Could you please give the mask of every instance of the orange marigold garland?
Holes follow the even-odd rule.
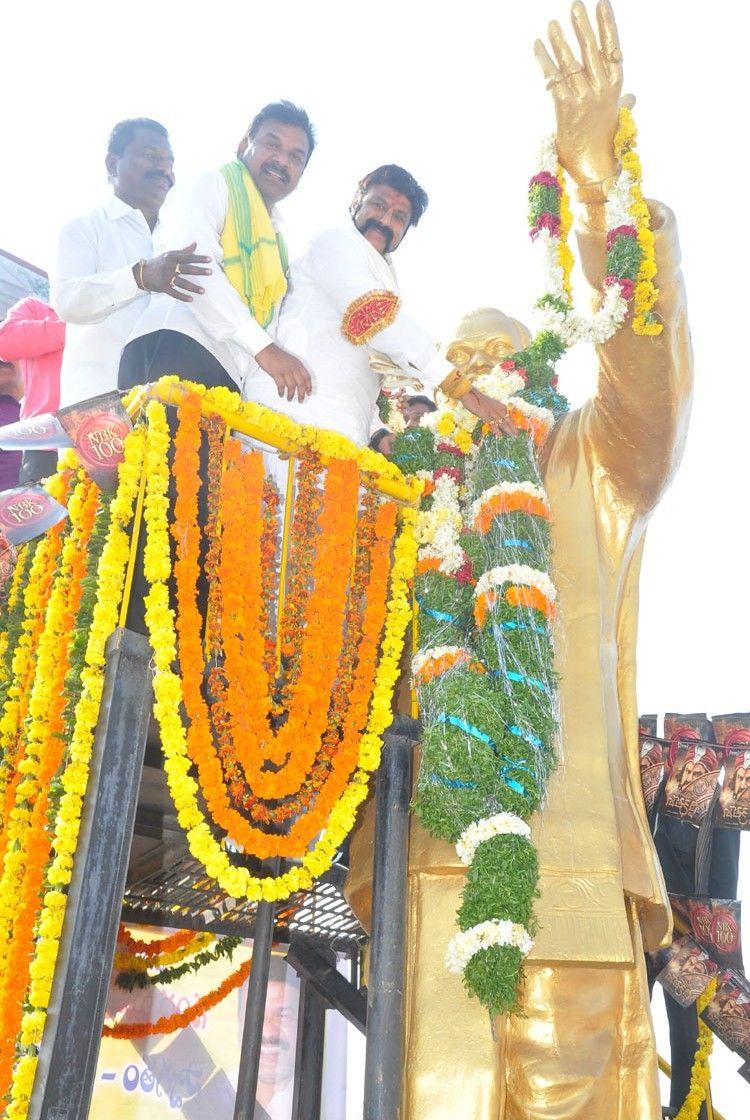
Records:
[[[246,961],[215,989],[202,997],[182,1012],[162,1017],[151,1023],[146,1022],[105,1024],[102,1032],[105,1037],[124,1039],[142,1038],[154,1035],[168,1034],[188,1026],[206,1012],[216,1006],[234,990],[240,987],[250,975],[252,961]]]
[[[318,531],[317,520],[321,512],[322,494],[320,485],[322,470],[320,456],[310,451],[304,451],[297,457],[296,488],[290,538],[286,601],[281,624],[281,647],[283,659],[283,678],[281,684],[279,705],[282,710],[288,702],[290,690],[296,681],[299,669],[301,645],[305,622],[305,612],[313,584],[313,564],[316,552]]]
[[[182,930],[162,938],[157,937],[148,941],[135,938],[127,929],[124,924],[120,924],[117,939],[118,947],[131,954],[143,957],[147,959],[154,958],[166,953],[170,953],[183,948],[191,942],[196,934],[194,930]]]
[[[52,781],[61,766],[65,748],[65,679],[69,666],[69,650],[82,593],[81,580],[85,572],[87,549],[98,504],[98,487],[83,474],[69,503],[70,518],[62,547],[59,568],[54,578],[46,606],[44,628],[39,641],[36,670],[28,702],[25,757],[17,768],[21,779],[16,788],[16,801],[8,823],[8,835],[14,845],[6,857],[0,891],[3,898],[17,891],[11,921],[4,924],[3,937],[9,939],[3,961],[2,986],[0,990],[0,1090],[9,1084],[34,948],[35,927],[42,904],[41,896],[45,871],[51,855],[54,828],[50,813],[52,806]]]

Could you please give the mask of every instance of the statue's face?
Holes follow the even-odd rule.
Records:
[[[509,317],[497,308],[482,308],[467,314],[458,325],[455,340],[446,351],[447,359],[463,374],[478,376],[489,371],[528,345],[531,337],[527,329],[519,322]]]
[[[469,373],[476,376],[490,371],[499,363],[507,359],[516,349],[511,339],[505,334],[469,340],[458,340],[452,343],[445,354],[447,358],[461,373]]]

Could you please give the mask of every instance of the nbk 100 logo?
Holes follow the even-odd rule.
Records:
[[[0,528],[11,545],[17,546],[35,538],[67,516],[66,508],[56,501],[40,487],[34,486],[13,488],[0,494]]]
[[[129,424],[118,416],[111,414],[101,414],[88,417],[81,425],[78,434],[78,450],[87,467],[116,467],[123,457],[125,439],[129,430]]]

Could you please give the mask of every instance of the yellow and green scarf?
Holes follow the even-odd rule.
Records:
[[[229,207],[226,222],[220,240],[223,252],[223,267],[229,281],[248,306],[257,322],[266,327],[271,322],[276,305],[281,301],[287,289],[288,254],[282,235],[275,230],[264,201],[244,163],[237,159],[223,166],[221,171],[227,183],[229,195]]]

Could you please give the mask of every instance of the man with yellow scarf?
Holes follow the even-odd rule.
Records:
[[[172,197],[172,204],[163,216],[161,235],[169,240],[179,230],[217,265],[209,276],[202,277],[194,295],[181,292],[177,300],[162,294],[153,298],[123,352],[119,374],[120,389],[155,380],[171,372],[210,386],[221,385],[240,392],[250,367],[263,370],[274,381],[278,395],[302,401],[311,389],[310,375],[302,362],[275,344],[272,338],[279,308],[287,288],[288,259],[283,237],[277,226],[276,205],[296,188],[316,142],[307,112],[286,101],[266,105],[254,118],[238,149],[238,157],[217,171],[210,171]]]

